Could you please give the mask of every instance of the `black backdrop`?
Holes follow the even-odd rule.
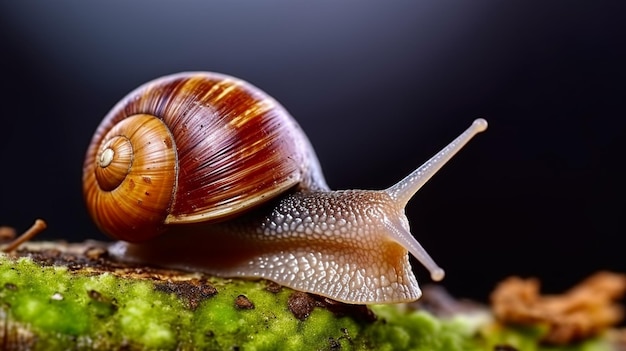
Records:
[[[491,123],[488,132],[479,136],[417,194],[407,210],[415,235],[449,274],[443,284],[458,295],[484,299],[497,281],[510,274],[542,277],[548,290],[559,291],[598,269],[626,271],[624,252],[624,155],[626,134],[624,22],[625,7],[621,1],[569,2],[484,1],[448,2],[318,2],[258,1],[176,2],[134,1],[85,2],[75,1],[0,3],[2,79],[0,139],[0,224],[26,229],[36,217],[46,218],[50,226],[42,238],[103,239],[87,216],[81,194],[81,170],[85,149],[98,122],[116,101],[139,84],[162,75],[185,70],[213,70],[241,77],[266,90],[286,106],[305,129],[316,149],[332,188],[384,188],[399,179],[462,131],[476,117],[483,116]],[[421,282],[430,280],[423,268],[415,266]]]

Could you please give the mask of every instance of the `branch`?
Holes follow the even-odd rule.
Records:
[[[624,334],[603,334],[571,345],[543,347],[542,342],[545,332],[541,326],[516,327],[498,323],[486,306],[471,304],[469,308],[440,289],[424,288],[424,296],[415,304],[362,306],[345,304],[313,295],[292,290],[264,280],[223,279],[200,274],[118,262],[108,258],[107,243],[89,241],[81,243],[47,242],[30,242],[9,253],[0,253],[0,350],[60,350],[77,349],[100,350],[398,350],[436,351],[523,350],[616,350],[606,335],[618,335],[612,339],[626,343]]]
[[[109,260],[106,243],[88,242],[73,244],[57,242],[29,242],[13,253],[0,255],[0,342],[4,350],[40,349],[45,350],[81,349],[104,350],[118,349],[133,350],[230,350],[263,349],[324,350],[407,349],[439,350],[441,345],[458,345],[457,350],[475,350],[472,329],[464,323],[439,321],[429,313],[406,310],[406,306],[375,306],[349,305],[285,288],[264,280],[221,279],[200,274],[127,264]]]

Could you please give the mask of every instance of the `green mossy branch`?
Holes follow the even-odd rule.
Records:
[[[495,345],[516,336],[526,345],[537,344],[534,336],[502,330],[485,335],[479,331],[488,323],[488,318],[471,318],[465,316],[449,319],[439,319],[424,311],[417,311],[404,305],[353,306],[338,303],[278,286],[263,280],[256,281],[208,277],[197,274],[136,266],[128,266],[108,260],[105,249],[100,245],[84,244],[35,243],[15,254],[0,254],[0,348],[7,350],[59,350],[74,349],[97,350],[386,350],[468,350],[493,350]],[[599,350],[600,343],[594,341],[593,350]]]

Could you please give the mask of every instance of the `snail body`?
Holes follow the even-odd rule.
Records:
[[[417,300],[421,293],[409,262],[409,252],[426,266],[434,280],[441,280],[444,274],[410,233],[404,207],[416,191],[473,136],[487,127],[481,118],[440,152],[397,184],[385,190],[351,190],[331,191],[327,186],[313,148],[297,123],[277,101],[248,83],[230,76],[208,72],[188,72],[163,77],[140,86],[116,105],[100,124],[88,149],[83,169],[83,189],[89,213],[103,232],[120,241],[111,248],[111,253],[120,258],[232,277],[265,278],[295,289],[321,295],[346,303],[393,303]]]

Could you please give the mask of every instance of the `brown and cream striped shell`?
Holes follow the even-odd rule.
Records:
[[[275,197],[287,189],[297,186],[322,190],[327,188],[316,157],[308,140],[295,121],[279,103],[257,88],[244,81],[225,75],[207,72],[187,72],[163,77],[145,84],[130,93],[111,110],[98,127],[88,149],[83,171],[83,189],[90,214],[102,231],[116,238],[133,242],[143,241],[157,235],[171,224],[220,221]]]

